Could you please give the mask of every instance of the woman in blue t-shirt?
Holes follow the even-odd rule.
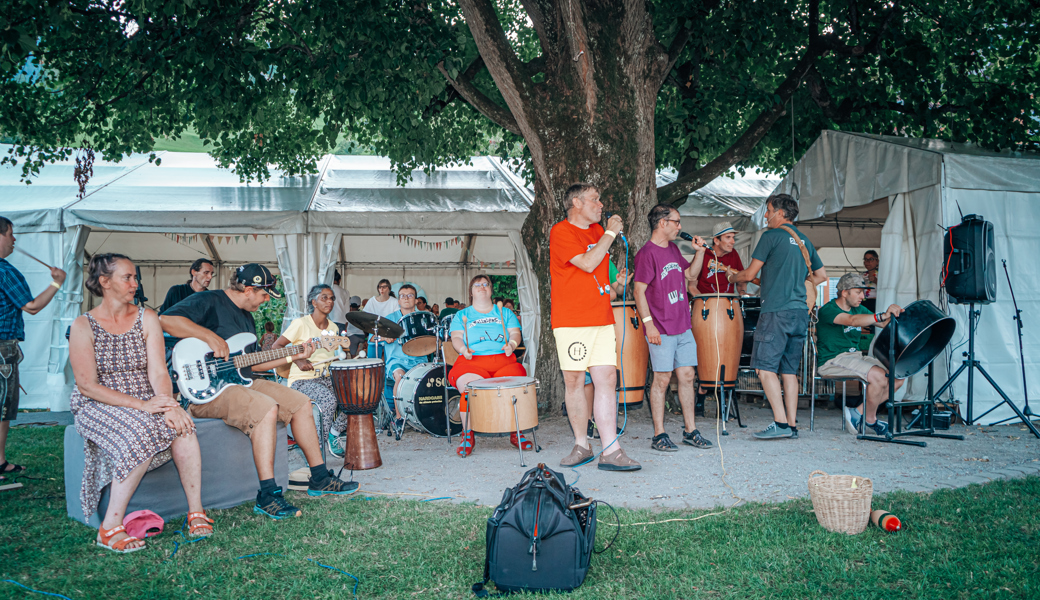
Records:
[[[487,275],[479,274],[470,281],[470,306],[456,313],[451,322],[451,343],[459,355],[448,377],[449,383],[461,392],[460,409],[463,424],[468,424],[467,414],[468,406],[466,388],[469,383],[485,378],[527,375],[525,368],[517,362],[514,352],[521,341],[520,324],[513,311],[495,306],[491,301],[492,283]],[[462,457],[468,456],[474,449],[474,436],[472,429],[463,432],[457,452]],[[511,444],[529,450],[534,446],[521,434],[519,438],[515,432],[510,435]]]

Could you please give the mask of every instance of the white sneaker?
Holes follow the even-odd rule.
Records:
[[[859,422],[861,418],[857,410],[844,406],[843,407],[843,416],[845,423],[845,428],[846,432],[852,435],[858,435],[859,431]]]

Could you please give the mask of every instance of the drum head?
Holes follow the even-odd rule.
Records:
[[[447,437],[445,417],[445,386],[444,365],[437,363],[424,363],[414,367],[405,374],[398,391],[401,412],[411,425],[436,437]],[[458,410],[460,394],[455,388],[448,386],[447,391],[448,405],[450,409],[450,424],[452,436],[461,433],[462,425]]]
[[[453,345],[449,341],[448,343],[444,343],[442,347],[444,351],[444,359],[447,365],[452,366],[460,355],[455,349]]]
[[[409,340],[403,343],[402,349],[405,355],[413,357],[420,357],[432,354],[436,351],[438,342],[437,337],[433,335],[424,335]]]
[[[514,388],[528,386],[537,384],[537,380],[532,377],[511,376],[509,377],[501,377],[481,379],[469,383],[468,387],[474,389],[483,389]]]
[[[363,358],[359,359],[351,359],[335,361],[329,364],[329,369],[332,370],[348,369],[367,368],[382,364],[384,361],[380,359],[370,358]]]
[[[701,294],[690,296],[690,300],[693,301],[699,299],[724,298],[729,299],[735,299],[740,298],[740,294],[728,293],[721,293],[717,294]]]

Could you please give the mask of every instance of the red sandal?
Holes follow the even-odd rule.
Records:
[[[465,458],[473,452],[475,444],[475,437],[473,431],[472,430],[464,432],[461,436],[461,441],[459,446],[457,449],[457,454],[461,457]]]
[[[214,521],[206,516],[206,514],[203,510],[202,512],[191,512],[187,515],[186,519],[189,525],[189,533],[188,537],[195,538],[207,537],[213,534],[213,525]],[[198,518],[204,519],[205,523],[201,524],[191,524],[191,522]]]
[[[521,433],[518,440],[518,435],[514,432],[510,434],[510,443],[515,447],[519,447],[523,450],[533,450],[533,444]]]
[[[112,551],[116,553],[125,554],[134,552],[145,549],[144,545],[132,548],[127,548],[128,545],[134,542],[141,541],[140,539],[132,536],[113,542],[111,541],[114,536],[120,533],[125,533],[125,529],[123,525],[119,525],[109,530],[105,530],[103,526],[99,527],[98,536],[100,537],[96,541],[96,545]]]

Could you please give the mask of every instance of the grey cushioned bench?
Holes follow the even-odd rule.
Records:
[[[201,449],[202,467],[201,485],[203,506],[207,509],[229,508],[246,502],[254,502],[259,485],[249,439],[238,430],[228,426],[218,419],[196,419],[195,423]],[[176,468],[172,460],[159,468],[146,473],[128,506],[127,513],[148,508],[169,522],[172,517],[187,514],[188,508]],[[89,520],[84,517],[79,497],[84,465],[84,442],[73,425],[65,428],[64,445],[64,471],[67,511],[70,517],[92,527],[98,527],[109,502],[110,485],[103,490],[98,510]],[[288,482],[286,430],[284,424],[278,423],[275,462],[275,479],[283,489],[287,489]]]

